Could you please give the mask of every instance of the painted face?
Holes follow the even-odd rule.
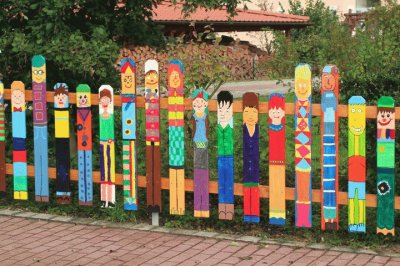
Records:
[[[217,113],[219,122],[222,124],[228,124],[232,117],[233,113],[233,111],[232,104],[231,104],[227,102],[221,102],[218,107],[218,111]]]
[[[245,107],[243,113],[243,121],[246,125],[251,126],[253,126],[257,124],[258,120],[258,111],[256,108],[252,107]]]
[[[159,82],[158,78],[158,74],[155,72],[150,72],[146,74],[145,79],[145,87],[154,91],[157,89],[158,89],[158,82]]]
[[[11,95],[12,99],[11,98],[12,104],[13,106],[18,108],[22,107],[25,103],[25,95],[22,91],[18,90],[13,90]]]
[[[122,92],[129,93],[133,93],[134,85],[135,78],[134,73],[125,73],[121,74]]]
[[[279,107],[279,108],[274,107],[269,110],[269,116],[271,119],[273,125],[281,125],[282,123],[282,118],[284,117],[285,113],[286,112]]]
[[[32,80],[36,83],[43,83],[45,81],[46,77],[46,68],[44,64],[42,67],[37,67],[39,68],[32,67]]]
[[[90,94],[88,93],[78,93],[78,107],[89,107],[90,103]]]
[[[108,96],[104,96],[100,98],[100,103],[103,108],[107,108],[111,102],[111,100]]]
[[[169,82],[170,87],[174,88],[175,89],[179,88],[181,84],[181,80],[178,72],[179,71],[173,70],[170,75]]]
[[[333,91],[335,87],[335,83],[336,84],[334,76],[332,74],[324,73],[322,75],[322,79],[321,81],[322,85],[322,89],[325,90],[329,91]]]
[[[349,123],[350,131],[355,135],[360,135],[364,132],[366,124],[365,117],[365,105],[352,105],[350,106]]]
[[[62,108],[66,106],[67,96],[66,94],[59,94],[55,96],[54,95],[54,100],[56,104],[57,107]]]
[[[385,129],[394,129],[395,127],[395,125],[394,112],[380,111],[378,111],[377,119],[378,121],[378,128]]]
[[[198,97],[199,98],[194,99],[193,102],[193,109],[194,109],[196,113],[203,113],[207,107],[208,106],[208,102],[203,99]]]
[[[295,80],[295,93],[298,99],[304,100],[308,98],[311,94],[311,90],[310,81],[305,79],[303,79],[299,78]]]

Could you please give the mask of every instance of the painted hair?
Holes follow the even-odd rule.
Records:
[[[194,100],[198,98],[202,99],[206,101],[208,101],[209,96],[207,92],[203,89],[201,88],[197,88],[199,89],[194,90],[192,94],[193,101]],[[208,105],[205,110],[205,113],[209,114],[208,113]],[[193,111],[194,113],[194,110]]]
[[[222,103],[226,105],[227,104],[229,104],[229,108],[232,105],[233,101],[233,95],[228,91],[222,91],[218,93],[217,98],[218,105],[220,105]]]
[[[273,93],[268,97],[269,101],[268,108],[269,110],[275,108],[281,108],[283,111],[285,108],[285,99],[283,95],[279,93]],[[270,100],[273,99],[273,101]]]
[[[248,92],[243,95],[243,108],[247,107],[256,108],[258,111],[259,107],[258,98],[256,94],[252,92]]]
[[[112,102],[112,98],[111,93],[108,89],[103,89],[100,93],[100,98],[105,97],[109,97]]]

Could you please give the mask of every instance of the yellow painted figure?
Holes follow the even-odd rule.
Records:
[[[365,184],[366,178],[365,141],[365,129],[366,125],[365,116],[365,100],[360,96],[354,96],[349,99],[348,112],[348,157],[349,155],[348,164],[348,203],[349,231],[352,232],[366,232],[366,216],[365,212],[366,192]]]

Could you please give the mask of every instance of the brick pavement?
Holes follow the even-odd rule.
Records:
[[[70,222],[66,223],[46,220],[37,220],[20,217],[6,216],[0,216],[0,265],[122,265],[341,265],[400,265],[400,258],[383,256],[307,248],[291,247],[274,244],[263,245],[231,240],[225,240],[196,236],[188,236],[159,232],[78,224]]]

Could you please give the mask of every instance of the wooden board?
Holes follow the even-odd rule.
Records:
[[[338,142],[339,138],[338,129],[338,111],[337,113],[339,94],[339,71],[337,67],[333,65],[327,65],[322,69],[321,84],[321,135],[321,202],[321,230],[339,230],[339,212],[337,200],[339,180],[339,164],[338,155],[339,147]]]
[[[207,218],[209,217],[209,186],[208,188],[209,177],[208,142],[208,93],[203,89],[198,88],[192,93],[193,103],[193,110],[192,114],[193,126],[193,133],[194,165],[193,169],[194,195],[194,217]]]
[[[170,200],[170,214],[180,215],[184,215],[185,211],[185,200],[184,177],[184,96],[184,80],[183,65],[181,61],[177,60],[170,60],[168,67],[168,110],[169,132],[169,160]]]
[[[136,70],[134,61],[126,58],[121,61],[121,84],[122,114],[122,128],[123,150],[122,152],[123,156],[123,165],[124,187],[123,185],[124,193],[124,209],[127,210],[133,211],[138,209],[137,186],[137,172],[136,149],[136,93]]]
[[[395,189],[395,120],[394,106],[395,105],[393,97],[383,96],[378,100],[377,131],[377,233],[381,233],[385,235],[391,234],[393,237],[395,234],[395,215],[394,211]]]
[[[145,103],[146,125],[146,159],[147,201],[147,205],[153,213],[159,213],[161,210],[162,199],[161,198],[161,165],[160,142],[160,102],[159,77],[158,64],[156,60],[147,60],[145,63]]]
[[[90,95],[91,91],[90,87],[86,84],[79,84],[76,90],[77,123],[76,121],[77,129],[78,167],[78,175],[79,205],[84,206],[93,206],[93,191],[92,168],[92,122],[91,99]]]
[[[285,122],[285,99],[283,95],[279,93],[272,93],[269,97],[269,154],[269,176],[270,198],[269,204],[270,208],[269,213],[269,220],[270,224],[279,225],[285,225],[286,223],[285,181],[286,159],[285,152],[286,154],[286,138],[285,131],[286,127]]]
[[[248,92],[243,95],[243,193],[244,197],[243,200],[243,207],[244,221],[251,223],[260,223],[260,203],[259,180],[259,137],[260,133],[259,124],[259,103],[258,96],[252,92]]]
[[[57,177],[56,200],[58,204],[71,204],[70,174],[70,166],[69,131],[69,113],[68,90],[67,84],[63,83],[57,83],[54,87],[54,108],[55,130],[55,153]]]
[[[11,105],[12,127],[13,149],[13,167],[14,199],[24,200],[28,200],[28,190],[27,167],[27,158],[26,135],[26,113],[25,90],[25,85],[20,81],[14,81],[11,85]]]
[[[44,57],[40,55],[35,55],[32,59],[32,83],[33,105],[34,142],[34,154],[35,176],[35,200],[39,202],[49,202],[49,185],[47,169],[48,169],[48,138],[47,121],[46,88],[46,61]]]
[[[100,161],[101,183],[101,195],[102,207],[106,208],[115,206],[115,150],[114,127],[114,115],[113,88],[109,85],[102,85],[99,89],[99,108],[100,132],[99,136],[100,144]]]
[[[348,203],[348,211],[349,227],[348,225],[349,232],[359,232],[364,233],[366,230],[366,206],[365,202],[366,198],[366,170],[365,147],[366,132],[365,128],[366,124],[365,115],[365,99],[360,96],[352,96],[348,102],[349,115],[348,124]]]
[[[4,95],[4,85],[1,80],[0,83],[0,197],[5,197],[6,195],[6,176],[5,172],[6,162],[5,135],[5,116]]]
[[[297,227],[312,227],[312,193],[311,156],[311,146],[312,128],[311,121],[312,105],[311,82],[311,67],[307,64],[299,64],[295,70],[295,113],[294,117],[295,123],[295,184],[296,195],[295,206],[295,223]]]
[[[233,95],[228,91],[220,91],[217,96],[218,107],[217,112],[218,123],[217,127],[218,147],[218,204],[219,219],[224,220],[233,220],[234,214],[234,195],[233,191],[234,185],[234,140],[233,117]]]

